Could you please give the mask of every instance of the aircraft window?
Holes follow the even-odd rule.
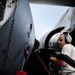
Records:
[[[4,13],[6,4],[6,0],[0,0],[0,21],[3,20],[4,16]]]
[[[30,24],[30,32],[29,30],[30,34],[32,30],[32,24]]]
[[[30,26],[30,30],[32,30],[32,23]]]
[[[28,34],[28,36],[29,38],[32,30],[32,24],[30,24],[30,28]]]

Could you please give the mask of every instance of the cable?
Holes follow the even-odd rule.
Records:
[[[36,54],[38,58],[41,62],[46,70],[48,74],[49,75],[51,75],[49,71],[46,66],[42,60],[39,56],[37,52],[36,53]]]

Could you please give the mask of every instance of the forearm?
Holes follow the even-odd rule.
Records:
[[[67,63],[62,60],[60,60],[54,57],[51,57],[50,60],[57,64],[61,66],[66,66]]]

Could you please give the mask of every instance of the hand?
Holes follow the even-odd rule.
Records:
[[[55,57],[50,57],[50,60],[55,63],[56,63],[61,66],[65,67],[67,64],[67,63],[62,60],[60,60]]]
[[[50,57],[50,60],[55,62],[56,60],[57,62],[57,58],[53,57]]]

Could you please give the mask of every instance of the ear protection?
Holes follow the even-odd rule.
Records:
[[[71,43],[72,42],[72,38],[70,34],[68,33],[64,34],[65,36],[65,42],[67,43]]]

